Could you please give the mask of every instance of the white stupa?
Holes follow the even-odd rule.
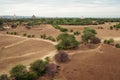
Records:
[[[81,19],[85,19],[84,16],[81,16]]]
[[[14,13],[13,19],[16,20],[17,18],[15,14]]]

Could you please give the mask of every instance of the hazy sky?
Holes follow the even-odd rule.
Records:
[[[120,17],[120,0],[0,0],[0,15],[11,15],[15,14],[21,16],[29,16],[33,15],[33,14],[37,16],[48,17],[82,17],[80,16],[89,17]]]

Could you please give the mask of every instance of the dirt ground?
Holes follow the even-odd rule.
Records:
[[[22,38],[11,36],[0,36],[0,74],[4,73],[8,73],[11,68],[17,64],[21,64],[28,65],[32,62],[38,59],[40,59],[45,56],[49,54],[49,53],[54,51],[56,50],[54,46],[54,44],[53,44],[48,41],[48,42],[43,40],[42,42],[42,40],[28,39]]]
[[[40,35],[45,34],[48,36],[50,36],[57,37],[61,32],[50,25],[48,24],[45,25],[35,26],[31,29],[29,30],[24,27],[25,26],[20,26],[14,29],[9,29],[7,31],[3,31],[0,31],[0,74],[9,72],[11,68],[17,64],[23,64],[27,66],[29,66],[30,63],[38,59],[40,59],[47,56],[54,56],[54,54],[56,53],[55,44],[56,46],[57,42],[52,42],[48,40],[46,40],[40,39]],[[79,46],[81,47],[75,50],[65,51],[70,54],[71,60],[69,63],[65,64],[61,64],[62,68],[60,76],[62,79],[63,80],[120,80],[120,67],[119,69],[120,63],[120,49],[117,49],[113,47],[107,45],[99,44],[100,45],[95,45],[89,49],[90,47],[89,48],[83,45]],[[74,31],[77,30],[83,31],[84,27],[88,27],[93,28],[98,32],[97,36],[102,39],[106,39],[113,38],[115,39],[115,41],[120,43],[120,30],[116,31],[117,30],[109,30],[108,28],[113,25],[118,24],[116,23],[104,23],[106,24],[98,25],[75,26],[71,25],[61,25],[61,26],[69,29],[69,30],[73,29]],[[8,31],[9,32],[18,32],[19,35],[18,36],[10,35],[6,35],[6,33]],[[35,38],[27,38],[23,37],[23,34],[26,33],[29,35],[35,35]],[[81,39],[81,35],[77,36],[76,37],[79,42]],[[98,27],[102,27],[105,29],[98,29]]]
[[[95,51],[83,52],[78,53],[71,56],[71,61],[65,64],[61,64],[62,68],[60,73],[62,78],[65,80],[120,80],[120,66],[119,68],[120,64],[120,49],[115,48],[108,45],[102,45],[100,52],[99,51]],[[75,50],[74,53],[76,53]]]
[[[30,29],[26,29],[25,26],[18,26],[18,27],[14,29],[10,29],[12,28],[5,30],[7,31],[0,32],[6,34],[6,32],[16,32],[21,36],[23,36],[24,33],[27,33],[27,35],[35,35],[35,37],[40,38],[40,35],[46,34],[46,36],[51,36],[55,37],[59,35],[61,32],[50,25],[48,24],[43,24],[45,25],[35,26],[34,26]]]
[[[71,30],[78,31],[78,29],[81,33],[85,27],[89,27],[95,29],[97,33],[97,36],[102,39],[111,38],[116,38],[120,37],[120,30],[110,30],[109,27],[119,23],[115,22],[117,23],[114,22],[112,23],[107,23],[100,25],[83,25],[85,26],[77,25],[79,26],[73,25],[60,25],[65,28],[66,28],[70,31]],[[103,29],[98,29],[98,27],[103,27]],[[78,40],[80,40],[79,37],[81,36],[77,37]]]

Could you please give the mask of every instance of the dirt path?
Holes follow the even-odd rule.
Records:
[[[3,48],[7,48],[15,46],[24,42],[29,40],[30,39],[26,39],[21,41],[8,45]]]
[[[103,43],[101,43],[97,48],[88,50],[84,50],[76,51],[75,53],[71,53],[68,55],[72,55],[80,53],[84,53],[93,52],[97,52],[102,53],[102,47]]]

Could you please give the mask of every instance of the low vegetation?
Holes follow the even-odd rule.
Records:
[[[69,59],[68,54],[63,51],[59,51],[55,56],[55,61],[59,63],[64,63],[69,61]]]
[[[107,40],[104,40],[104,43],[107,44],[113,44],[114,43],[114,39],[111,38]]]
[[[75,30],[74,35],[80,35],[80,31],[76,31]]]
[[[116,43],[118,44],[115,44],[116,49],[117,48],[120,48],[120,44]]]
[[[17,35],[19,35],[18,32],[6,32],[6,34]]]
[[[68,29],[60,27],[60,26],[56,24],[52,24],[53,27],[61,31],[62,32],[67,32],[68,30]]]
[[[40,35],[40,38],[53,41],[54,43],[56,40],[54,37],[50,36],[47,37],[46,34],[42,34],[44,35]]]

